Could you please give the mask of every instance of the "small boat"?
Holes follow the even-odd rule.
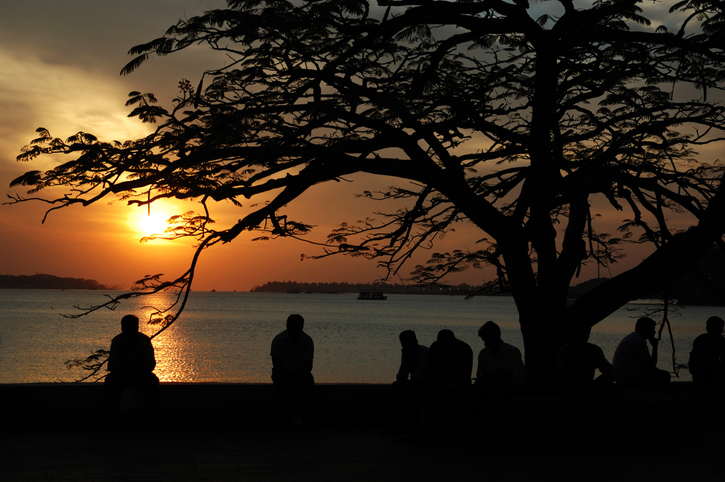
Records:
[[[371,292],[363,291],[361,292],[360,292],[357,299],[360,300],[387,300],[387,296],[385,295],[381,292]]]

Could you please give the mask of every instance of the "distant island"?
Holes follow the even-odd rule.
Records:
[[[407,285],[392,283],[340,283],[336,282],[320,283],[312,283],[292,281],[271,281],[252,288],[250,292],[276,292],[299,293],[327,293],[331,294],[344,293],[379,292],[387,294],[417,294],[440,295],[469,295],[476,294],[488,296],[508,296],[508,294],[491,290],[491,287],[485,288],[464,283],[457,285],[441,285],[435,286]],[[607,277],[591,280],[570,288],[570,297],[575,298],[605,282]]]
[[[339,293],[382,292],[388,294],[420,294],[443,295],[467,295],[475,293],[480,288],[465,283],[457,285],[443,286],[428,286],[408,285],[389,283],[339,283],[335,282],[323,283],[310,283],[291,281],[272,281],[252,288],[250,292],[324,293],[334,294]]]
[[[480,286],[465,284],[446,286],[424,286],[387,283],[311,283],[291,281],[271,281],[252,288],[251,292],[323,293],[345,293],[378,292],[389,294],[465,295],[480,294],[488,296],[507,296],[507,294],[489,290],[481,290]],[[681,305],[721,306],[725,305],[725,277],[722,266],[725,266],[725,259],[719,259],[722,255],[716,252],[709,252],[698,274],[691,272],[667,288],[667,297]],[[570,287],[569,298],[574,299],[606,282],[609,278],[595,278]],[[665,292],[653,294],[652,299],[664,299]]]
[[[21,275],[17,276],[11,275],[0,275],[0,289],[49,289],[72,290],[109,290],[113,288],[99,283],[91,279],[64,278],[46,274],[37,274],[33,275]]]

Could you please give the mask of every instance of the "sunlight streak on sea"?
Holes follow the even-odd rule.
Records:
[[[459,296],[407,295],[388,295],[387,301],[361,301],[353,294],[312,294],[212,292],[193,292],[185,312],[176,324],[154,339],[157,362],[156,373],[163,382],[231,382],[268,383],[271,371],[270,344],[273,337],[284,329],[286,317],[292,313],[302,314],[306,321],[305,328],[315,342],[314,377],[321,383],[386,383],[393,380],[399,364],[400,348],[397,336],[404,329],[414,329],[421,343],[430,346],[441,328],[450,328],[477,353],[484,345],[477,335],[477,328],[486,320],[494,320],[502,326],[504,340],[523,349],[513,300],[507,297],[480,297],[469,300]],[[74,313],[74,307],[102,303],[107,293],[91,291],[21,290],[0,290],[0,383],[27,383],[71,381],[83,375],[82,371],[65,369],[63,361],[73,358],[83,358],[97,349],[109,347],[111,338],[120,331],[120,318],[127,313],[137,314],[144,321],[150,310],[145,306],[163,303],[171,294],[156,295],[156,299],[143,298],[125,302],[115,310],[103,310],[78,319],[63,318],[60,313]],[[688,307],[670,315],[678,363],[686,363],[693,339],[704,330],[705,319],[712,315],[725,316],[724,307]],[[601,346],[610,361],[619,340],[633,330],[634,320],[652,306],[639,302],[623,308],[594,328],[590,341]],[[672,370],[670,342],[665,338],[660,345],[659,368]],[[679,374],[684,381],[690,378],[686,370]],[[151,334],[152,327],[142,326],[142,331]]]

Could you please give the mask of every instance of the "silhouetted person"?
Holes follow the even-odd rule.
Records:
[[[725,339],[722,334],[725,326],[725,321],[719,317],[713,316],[708,319],[706,323],[706,333],[698,336],[694,341],[692,350],[689,357],[689,370],[692,375],[693,382],[698,386],[723,389],[725,384]]]
[[[470,388],[473,359],[472,350],[468,344],[456,338],[452,331],[448,329],[443,329],[438,333],[436,341],[431,344],[427,355],[425,367],[425,396],[426,411],[431,418],[430,422],[431,436],[437,439],[441,439],[444,433],[453,423],[451,419],[456,415],[454,407],[464,400]]]
[[[153,372],[156,363],[153,346],[149,337],[139,331],[139,319],[133,315],[125,315],[121,321],[121,333],[112,339],[107,367],[109,373],[105,380],[105,387],[110,408],[114,412],[123,414],[131,412],[137,412],[156,401],[159,380]]]
[[[635,331],[625,337],[616,348],[613,358],[613,364],[616,376],[625,387],[632,387],[661,392],[666,391],[670,380],[670,373],[657,368],[657,355],[658,341],[655,335],[656,322],[648,317],[638,318],[635,327]],[[648,340],[652,348],[651,354],[647,346]]]
[[[462,392],[467,391],[471,384],[472,363],[473,357],[472,350],[468,344],[456,338],[453,332],[448,329],[443,329],[437,334],[437,339],[431,346],[428,352],[424,371],[426,379],[431,383],[453,387]]]
[[[417,437],[420,421],[420,415],[423,393],[423,384],[425,376],[425,364],[429,348],[419,343],[414,330],[406,330],[400,333],[399,338],[402,347],[401,352],[401,363],[392,388],[392,399],[393,419],[392,426],[398,430],[402,431],[402,440]]]
[[[419,344],[414,330],[406,330],[400,333],[399,338],[402,347],[401,352],[401,363],[396,378],[397,382],[422,380],[424,378],[425,362],[428,351],[428,347]]]
[[[284,416],[295,423],[300,423],[310,409],[314,379],[312,373],[314,353],[314,344],[312,338],[303,331],[304,325],[304,318],[298,314],[293,314],[288,317],[286,324],[286,330],[278,334],[273,340],[271,346],[271,354],[273,366],[272,373],[272,381],[281,399]]]
[[[601,398],[610,395],[614,389],[615,373],[614,368],[606,358],[601,348],[594,344],[588,342],[591,327],[580,327],[576,332],[573,340],[561,348],[557,354],[557,377],[559,386],[565,396],[583,399]],[[595,378],[597,369],[601,374]]]
[[[522,393],[526,375],[526,371],[520,350],[502,340],[500,327],[492,321],[488,321],[478,330],[478,335],[483,341],[485,347],[479,352],[476,379],[474,386],[474,393],[478,399],[492,399],[496,400],[509,399]]]

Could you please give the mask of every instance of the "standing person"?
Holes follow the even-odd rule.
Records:
[[[635,331],[625,337],[619,344],[615,351],[612,362],[617,377],[625,387],[632,387],[661,392],[666,391],[670,380],[670,373],[657,368],[657,355],[658,341],[655,335],[656,322],[650,318],[644,317],[638,319],[635,325]],[[652,347],[651,354],[647,346],[648,341]]]
[[[312,338],[303,331],[304,325],[304,318],[298,314],[290,314],[286,323],[286,330],[276,335],[271,344],[272,370],[272,381],[280,397],[285,416],[292,420],[294,424],[302,423],[302,416],[307,415],[311,406],[312,390],[314,386],[314,378],[312,374],[314,351],[314,344]]]
[[[145,405],[154,403],[156,399],[159,381],[153,371],[156,365],[154,349],[149,337],[139,331],[139,318],[130,314],[124,316],[121,321],[121,333],[112,339],[107,368],[109,372],[105,380],[106,395],[112,411],[119,411],[123,414],[139,410]]]
[[[510,399],[522,392],[526,376],[526,371],[520,350],[502,340],[500,327],[492,321],[488,321],[478,330],[478,335],[484,343],[484,348],[479,352],[476,379],[474,390],[477,397],[495,399]]]
[[[713,316],[708,319],[706,323],[706,333],[698,336],[694,341],[692,350],[690,353],[688,366],[694,381],[696,385],[723,388],[725,384],[725,339],[722,334],[725,326],[725,322],[721,317]]]

